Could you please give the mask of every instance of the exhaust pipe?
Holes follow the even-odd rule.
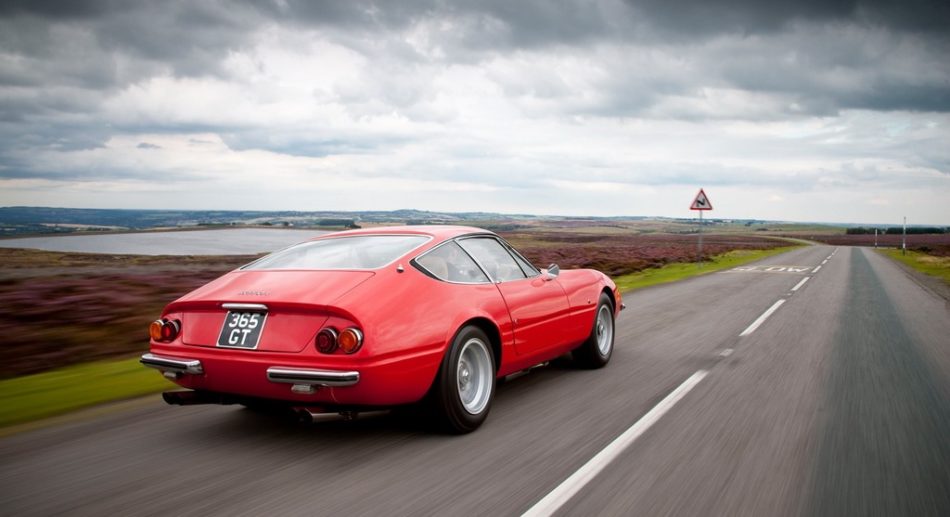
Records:
[[[296,417],[298,421],[304,424],[311,424],[335,420],[341,417],[346,421],[355,419],[357,413],[352,411],[328,412],[326,408],[320,407],[298,407],[290,407],[291,411]]]
[[[296,416],[299,422],[305,424],[314,424],[315,418],[320,414],[310,410],[307,408],[300,407],[291,408]]]

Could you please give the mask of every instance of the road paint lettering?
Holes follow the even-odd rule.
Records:
[[[811,277],[805,277],[797,284],[790,291],[795,292],[801,288],[810,278]]]
[[[823,266],[819,265],[818,266],[814,268],[812,272],[813,274],[818,272],[821,268]]]
[[[752,333],[770,317],[781,305],[785,303],[786,299],[781,299],[776,302],[747,328],[740,334],[740,338],[746,336]]]
[[[811,269],[811,266],[764,265],[757,266],[742,266],[734,267],[726,272],[746,272],[769,273],[803,273]]]
[[[700,369],[668,395],[639,420],[597,454],[538,502],[524,513],[522,517],[550,516],[557,511],[654,424],[705,377],[708,372]]]
[[[756,266],[742,266],[738,267],[732,268],[732,271],[754,271],[756,268]]]

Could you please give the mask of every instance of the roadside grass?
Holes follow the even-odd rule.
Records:
[[[935,256],[916,251],[908,250],[906,254],[902,254],[900,249],[886,249],[878,248],[879,252],[916,270],[922,273],[942,279],[946,283],[950,286],[950,257]]]
[[[715,256],[699,265],[695,263],[675,263],[666,265],[659,268],[652,268],[619,277],[613,279],[619,288],[624,292],[676,281],[690,277],[720,271],[786,252],[802,246],[788,246],[766,250],[735,250]]]
[[[156,371],[142,366],[136,357],[124,360],[92,362],[10,379],[0,380],[0,428],[32,421],[107,402],[123,400],[161,391],[175,386]]]

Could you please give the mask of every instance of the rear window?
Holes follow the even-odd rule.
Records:
[[[390,263],[426,242],[430,238],[422,235],[369,235],[365,236],[339,237],[301,243],[266,256],[244,267],[245,270],[277,269],[377,269]]]

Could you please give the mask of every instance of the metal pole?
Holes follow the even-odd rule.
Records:
[[[878,246],[878,230],[876,227],[874,231],[875,232],[875,236],[874,247],[877,248]]]
[[[906,216],[904,216],[903,219],[902,243],[902,255],[906,255]]]
[[[699,230],[698,248],[697,263],[697,268],[701,267],[702,257],[702,241],[703,219],[703,212],[704,211],[700,210]]]

